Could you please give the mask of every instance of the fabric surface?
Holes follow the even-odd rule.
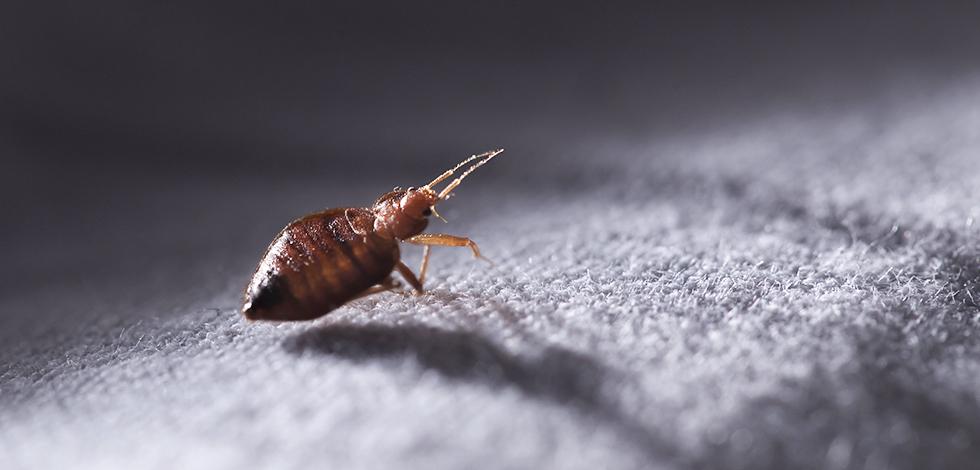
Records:
[[[467,249],[434,249],[427,295],[386,293],[354,302],[315,322],[290,324],[245,323],[237,308],[245,285],[266,244],[288,220],[322,207],[366,204],[393,186],[419,184],[461,156],[441,156],[403,174],[393,171],[321,181],[318,174],[214,185],[200,182],[85,181],[89,185],[146,185],[143,198],[78,200],[40,216],[58,224],[18,226],[7,233],[0,341],[0,469],[177,468],[192,469],[271,468],[972,468],[980,458],[980,85],[968,82],[942,93],[818,112],[801,108],[667,138],[604,141],[544,152],[518,146],[475,174],[439,209],[451,224],[433,221],[430,230],[472,236],[493,265],[472,259]],[[420,251],[406,246],[404,257],[415,267]]]

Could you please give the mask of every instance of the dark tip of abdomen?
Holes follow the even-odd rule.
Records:
[[[244,303],[242,307],[242,312],[246,318],[254,320],[267,318],[267,315],[263,313],[272,310],[285,300],[282,280],[276,276],[271,276],[261,283],[258,288],[248,292]]]
[[[259,319],[258,312],[254,307],[251,301],[246,301],[242,307],[241,311],[245,318],[249,320],[255,320]]]

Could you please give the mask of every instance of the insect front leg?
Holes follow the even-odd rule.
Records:
[[[465,246],[470,248],[475,257],[490,262],[487,258],[483,257],[480,252],[477,244],[472,240],[468,238],[445,234],[435,234],[424,233],[403,240],[409,243],[428,246],[455,246],[460,247]]]

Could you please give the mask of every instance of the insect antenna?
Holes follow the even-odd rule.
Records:
[[[447,171],[425,186],[427,188],[444,180],[450,176],[461,167],[474,160],[483,158],[471,166],[458,177],[448,184],[443,190],[439,192],[438,197],[441,200],[445,200],[448,196],[463,180],[467,176],[475,170],[496,156],[504,151],[504,149],[499,149],[476,155],[474,155],[455,166],[453,169]]]
[[[475,155],[473,155],[459,163],[451,169],[446,171],[423,187],[431,189],[432,186],[444,180],[454,174],[454,172],[474,160],[485,157],[492,158],[494,155],[503,151],[503,149],[497,149],[499,150],[490,151]]]
[[[431,189],[432,186],[444,180],[453,174],[457,170],[466,164],[476,159],[488,154],[490,152],[482,154],[473,155],[459,163],[455,167],[451,169],[446,171],[432,181],[422,187]]]

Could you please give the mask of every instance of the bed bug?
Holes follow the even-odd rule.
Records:
[[[422,187],[394,190],[383,195],[370,208],[334,208],[307,215],[288,224],[268,247],[246,289],[242,313],[251,320],[296,321],[318,318],[354,299],[394,289],[401,285],[391,277],[396,269],[417,293],[422,293],[431,246],[447,246],[468,247],[476,258],[483,258],[476,243],[468,238],[445,234],[424,233],[430,215],[443,219],[435,210],[436,204],[447,199],[465,177],[503,151],[499,149],[469,157]],[[400,242],[423,245],[423,255],[418,277],[400,260]],[[475,161],[472,165],[437,193],[434,186],[449,178],[464,166]]]

